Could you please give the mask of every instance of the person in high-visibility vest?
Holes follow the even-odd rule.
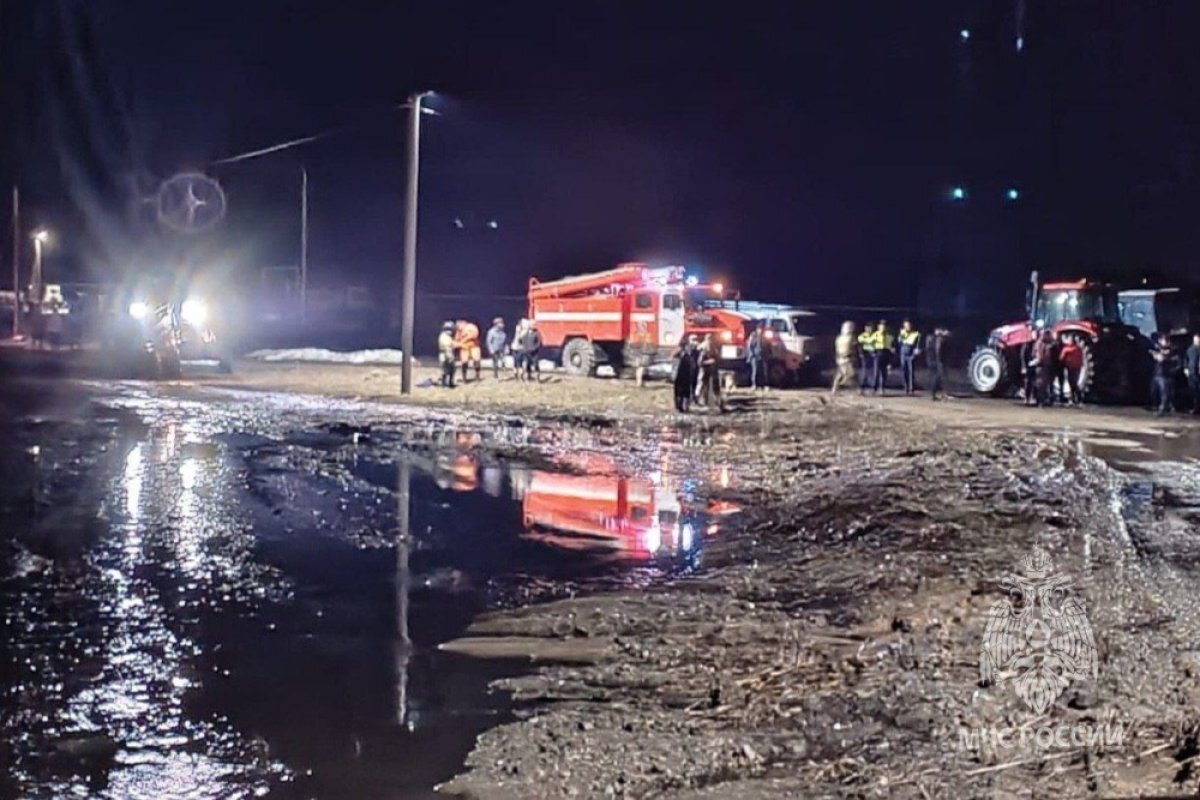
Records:
[[[862,331],[857,338],[857,345],[860,374],[860,394],[865,395],[872,382],[874,359],[873,355],[874,349],[874,327],[872,323],[866,323]]]
[[[887,329],[886,321],[881,319],[872,337],[873,367],[873,387],[875,392],[879,394],[885,394],[887,377],[894,345],[894,337]]]
[[[455,325],[454,338],[461,367],[462,379],[465,384],[468,379],[468,366],[473,365],[477,382],[481,377],[481,362],[482,356],[479,329],[476,324],[467,320],[458,320]]]
[[[920,351],[921,334],[913,328],[911,321],[905,319],[898,336],[899,354],[905,393],[907,395],[913,395],[915,391],[914,370],[916,358]]]

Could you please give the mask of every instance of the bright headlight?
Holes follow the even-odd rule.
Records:
[[[140,301],[136,301],[131,303],[128,309],[128,313],[134,318],[139,320],[145,317],[148,313],[149,309],[146,303]]]
[[[207,315],[207,310],[203,301],[192,299],[188,299],[183,302],[181,309],[181,315],[183,320],[191,325],[198,326],[203,324]]]

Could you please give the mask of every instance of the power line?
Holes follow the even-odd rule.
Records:
[[[291,140],[217,160],[212,162],[213,166],[233,163],[248,160],[306,144],[328,138],[348,130],[348,126],[340,126],[312,135]]]

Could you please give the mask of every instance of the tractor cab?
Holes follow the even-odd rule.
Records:
[[[1109,285],[1086,280],[1072,282],[1048,283],[1037,292],[1031,319],[1052,330],[1065,323],[1120,324],[1118,293],[1115,288]]]

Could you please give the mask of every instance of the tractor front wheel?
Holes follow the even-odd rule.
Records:
[[[1010,382],[1008,376],[1007,361],[1003,352],[996,347],[989,345],[977,347],[969,360],[968,373],[972,386],[977,393],[995,396],[1003,396],[1010,390]]]

